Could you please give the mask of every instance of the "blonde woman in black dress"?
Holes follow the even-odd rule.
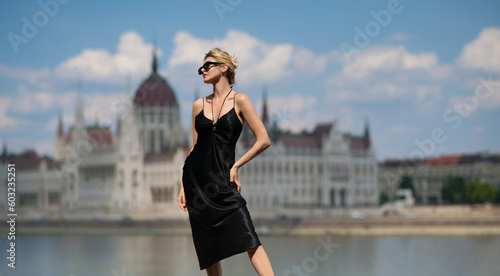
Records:
[[[204,64],[197,72],[203,77],[205,83],[213,85],[213,94],[197,100],[193,103],[193,146],[185,161],[178,202],[181,209],[188,212],[191,226],[193,240],[201,269],[205,269],[208,275],[222,275],[220,260],[246,251],[254,268],[259,275],[274,275],[269,259],[256,233],[244,199],[240,193],[242,187],[238,178],[238,169],[270,146],[270,139],[248,96],[232,90],[232,85],[235,81],[235,70],[238,65],[236,59],[218,48],[213,48],[205,55]],[[256,143],[235,163],[235,147],[245,121],[256,137]]]

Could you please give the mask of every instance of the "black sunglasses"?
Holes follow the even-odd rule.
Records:
[[[211,67],[211,65],[223,64],[224,63],[216,62],[205,62],[198,70],[198,74],[200,75],[204,74],[202,73],[202,69],[204,69],[206,73]]]

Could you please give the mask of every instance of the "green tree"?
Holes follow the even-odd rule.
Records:
[[[407,174],[405,173],[401,178],[399,182],[399,189],[410,189],[412,192],[413,198],[414,196],[417,201],[418,197],[414,188],[413,182],[413,178]]]
[[[404,174],[401,178],[399,182],[399,188],[402,189],[411,189],[413,193],[414,191],[413,181],[412,177],[407,174]]]
[[[442,200],[446,203],[457,204],[466,202],[466,194],[467,194],[465,181],[463,177],[457,176],[453,176],[449,175],[444,181],[441,191]]]
[[[481,203],[490,202],[494,201],[496,196],[496,192],[493,187],[489,183],[476,180],[471,183],[467,186],[467,201],[471,203]]]
[[[380,205],[382,205],[387,202],[389,201],[389,199],[388,195],[384,192],[380,193],[379,199]]]

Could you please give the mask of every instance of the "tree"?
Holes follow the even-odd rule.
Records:
[[[389,199],[388,195],[384,192],[382,192],[379,197],[380,206],[381,205],[382,205],[387,202],[389,201]]]
[[[455,204],[464,203],[466,202],[466,185],[465,181],[463,177],[457,176],[453,176],[449,175],[444,181],[441,191],[442,200],[447,203]]]
[[[416,193],[414,188],[413,181],[412,177],[405,173],[401,178],[399,182],[399,189],[410,189],[412,192],[413,197],[417,200],[418,197]]]
[[[401,178],[399,182],[399,188],[402,189],[411,189],[413,193],[414,191],[413,181],[412,177],[407,174],[404,174]]]
[[[496,192],[493,187],[489,183],[476,180],[471,183],[467,186],[467,201],[471,203],[481,203],[490,202],[494,201],[496,196]]]

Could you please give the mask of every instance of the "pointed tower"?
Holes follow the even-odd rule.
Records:
[[[267,130],[269,126],[269,120],[267,104],[267,89],[265,86],[263,89],[263,102],[262,117],[262,121]]]
[[[121,132],[121,118],[118,114],[117,119],[116,135],[117,139],[120,136]]]
[[[58,130],[57,133],[57,137],[63,137],[64,135],[63,126],[62,109],[61,107],[59,110]]]
[[[58,125],[57,132],[54,142],[54,160],[56,161],[60,161],[64,159],[66,155],[67,149],[67,148],[63,126],[62,108],[60,108],[59,111]]]
[[[369,122],[367,117],[365,120],[365,122],[364,137],[363,135],[365,145],[365,149],[367,149],[371,148],[371,140],[369,126]]]
[[[96,109],[94,120],[94,128],[99,128],[99,119],[98,112]]]
[[[127,75],[126,80],[126,91],[124,99],[127,101],[125,105],[125,108],[127,108],[126,104],[132,104],[130,103],[131,91],[131,79],[130,75]],[[117,120],[115,138],[115,142],[116,144],[119,140],[122,133],[122,115],[121,117],[119,113],[117,116]]]
[[[84,118],[83,108],[83,104],[81,92],[82,88],[81,82],[78,82],[77,97],[77,107],[75,113],[75,122],[70,134],[70,145],[78,152],[82,150],[77,147],[85,146],[86,143],[90,143],[87,131],[85,127]]]
[[[116,182],[113,188],[111,204],[112,208],[125,209],[133,209],[135,210],[147,207],[149,200],[148,195],[149,188],[148,183],[143,182],[143,176],[144,166],[143,161],[144,154],[142,146],[140,142],[140,135],[139,124],[134,113],[133,103],[129,102],[124,105],[123,118],[120,128],[120,136],[118,140],[118,152],[117,175]],[[126,99],[132,99],[128,90]]]

